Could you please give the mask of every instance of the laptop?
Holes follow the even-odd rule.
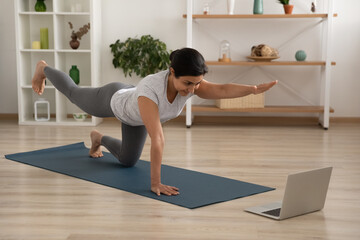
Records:
[[[280,220],[305,214],[321,210],[324,206],[332,169],[332,167],[328,167],[324,168],[318,169],[292,174],[288,176],[283,199],[282,202],[275,202],[260,206],[246,208],[245,211],[267,217],[278,220]]]

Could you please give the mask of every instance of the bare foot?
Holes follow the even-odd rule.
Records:
[[[45,84],[46,77],[44,73],[44,69],[47,65],[48,64],[44,61],[42,60],[38,62],[36,68],[32,81],[32,87],[34,91],[40,95],[44,92]]]
[[[101,133],[95,130],[93,130],[90,134],[92,144],[91,148],[89,152],[89,155],[94,158],[98,158],[103,156],[103,154],[101,150],[101,140],[103,136]]]

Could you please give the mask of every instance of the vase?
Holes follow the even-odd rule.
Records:
[[[286,14],[292,14],[292,10],[293,12],[294,5],[283,5],[285,13]]]
[[[35,3],[35,7],[34,7],[36,12],[46,12],[46,6],[44,2],[46,0],[37,0],[36,5]]]
[[[228,13],[229,15],[233,15],[234,14],[234,10],[235,0],[227,0],[227,5]]]
[[[49,49],[48,31],[48,28],[40,28],[40,45],[41,49]]]
[[[263,14],[263,0],[254,0],[253,13],[254,14]]]
[[[76,65],[72,65],[72,66],[69,72],[70,77],[72,78],[76,85],[78,85],[80,82],[80,75],[79,70]]]
[[[307,56],[305,52],[306,51],[300,50],[298,51],[297,51],[295,55],[295,59],[298,61],[305,61],[305,60]]]
[[[80,43],[77,39],[77,36],[76,35],[72,35],[71,37],[72,39],[69,43],[71,48],[73,49],[77,49],[79,47]]]

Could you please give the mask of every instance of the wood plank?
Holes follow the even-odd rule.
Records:
[[[260,112],[264,113],[268,112],[279,113],[321,113],[325,110],[323,106],[266,106],[263,108],[247,108],[225,109],[221,109],[215,106],[209,105],[193,105],[192,108],[192,112]],[[331,108],[330,107],[330,112],[333,113],[335,109]]]
[[[223,66],[325,66],[327,62],[323,61],[272,61],[268,62],[254,61],[234,61],[228,62],[210,61],[206,61],[207,66],[208,65]],[[331,65],[336,65],[336,62],[331,62]]]

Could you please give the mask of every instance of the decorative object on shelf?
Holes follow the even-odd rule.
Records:
[[[48,31],[48,28],[40,28],[40,41],[41,49],[49,49]]]
[[[72,31],[71,38],[72,39],[69,43],[72,49],[76,49],[78,48],[80,44],[79,40],[81,40],[81,37],[87,33],[89,31],[90,27],[90,23],[83,25],[83,27],[79,28],[79,29],[76,33],[73,29],[73,24],[70,22],[68,22],[69,26]]]
[[[88,115],[87,113],[73,113],[73,118],[77,121],[81,121],[79,122],[85,121]]]
[[[230,51],[230,43],[228,41],[224,40],[220,43],[219,52],[219,57],[218,61],[223,62],[231,62]]]
[[[46,6],[44,1],[46,0],[37,0],[36,4],[35,2],[35,7],[34,7],[36,12],[46,12]]]
[[[270,61],[279,58],[278,51],[278,50],[269,46],[265,44],[259,44],[261,45],[253,46],[251,49],[251,56],[247,56],[247,58],[257,61]]]
[[[210,13],[210,8],[209,3],[206,2],[204,5],[203,10],[203,14],[206,15]]]
[[[277,0],[280,4],[282,4],[286,15],[287,14],[292,14],[292,13],[294,6],[295,5],[291,5],[289,4],[290,0]]]
[[[50,119],[50,106],[49,101],[45,100],[44,98],[40,98],[34,102],[34,112],[35,120],[38,121],[49,121]]]
[[[278,57],[261,57],[251,56],[247,56],[247,58],[258,62],[269,62],[273,60],[280,58]]]
[[[263,0],[254,0],[253,13],[254,14],[263,14]]]
[[[79,3],[77,3],[75,7],[76,11],[77,12],[81,12],[82,10],[82,5]]]
[[[306,57],[307,57],[306,52],[302,50],[298,50],[295,55],[295,59],[298,61],[305,61]]]
[[[227,7],[228,13],[229,15],[233,15],[234,13],[235,4],[235,0],[227,0]]]
[[[71,35],[72,40],[69,42],[71,48],[75,50],[79,47],[80,43],[77,39],[77,36],[75,35]]]
[[[76,65],[72,65],[71,69],[69,71],[69,75],[77,85],[80,83],[80,74],[79,70]]]
[[[32,44],[32,49],[41,49],[41,46],[40,41],[33,41]]]
[[[316,7],[317,3],[316,5],[316,0],[313,0],[311,4],[311,12],[315,13],[316,11]]]
[[[80,3],[76,3],[72,2],[70,7],[70,11],[73,12],[82,12],[82,5]]]
[[[225,99],[220,99],[215,101],[215,104],[218,108],[223,109],[230,109],[251,108],[264,108],[264,93],[260,93],[262,94],[253,95],[255,94],[248,95],[244,97]]]
[[[114,57],[113,60],[113,64],[114,68],[121,68],[125,76],[129,75],[131,77],[133,72],[138,76],[143,77],[158,72],[158,71],[168,69],[170,62],[169,57],[170,55],[167,49],[166,44],[158,39],[154,39],[151,35],[145,35],[140,37],[140,39],[134,38],[128,38],[124,43],[118,40],[114,43],[110,45],[111,51]]]

